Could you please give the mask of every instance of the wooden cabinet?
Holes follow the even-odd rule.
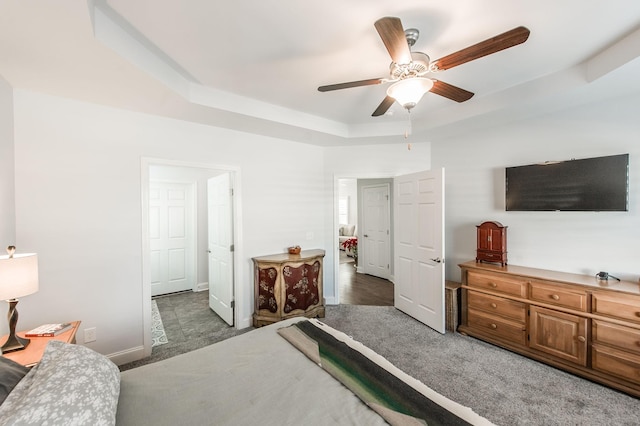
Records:
[[[299,316],[314,317],[324,317],[325,313],[323,294],[323,259],[325,254],[325,250],[309,250],[296,254],[278,254],[253,258],[254,268],[254,292],[255,300],[254,304],[253,325],[257,327],[273,323],[287,318]]]
[[[472,262],[462,264],[461,324],[458,331],[628,393],[640,398],[640,284],[632,282],[617,282],[597,281],[596,277],[508,265]]]
[[[487,221],[477,226],[477,251],[476,262],[485,261],[499,263],[503,266],[507,264],[507,237],[506,235],[507,227],[502,225],[498,222],[492,221]]]
[[[530,306],[530,315],[529,348],[537,350],[582,366],[586,366],[587,356],[587,319],[582,317],[535,306]]]

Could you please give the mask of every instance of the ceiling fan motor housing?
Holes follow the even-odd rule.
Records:
[[[392,62],[390,66],[390,77],[393,79],[403,79],[409,77],[414,77],[423,75],[429,72],[430,59],[429,56],[421,52],[411,52],[412,61],[407,64],[399,64]]]

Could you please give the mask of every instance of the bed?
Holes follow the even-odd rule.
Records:
[[[302,425],[463,424],[486,425],[492,424],[471,410],[445,398],[399,370],[374,352],[340,332],[315,319],[293,318],[258,329],[192,352],[120,373],[110,360],[86,347],[53,341],[47,348],[41,362],[19,379],[0,406],[0,425],[24,424],[133,425],[256,425]]]

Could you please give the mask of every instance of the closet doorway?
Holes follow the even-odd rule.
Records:
[[[157,295],[183,291],[206,292],[211,296],[209,245],[209,223],[210,219],[208,189],[208,181],[213,178],[224,175],[228,176],[231,201],[230,218],[227,236],[231,236],[232,246],[237,247],[233,239],[238,232],[240,213],[237,207],[239,194],[231,189],[239,177],[239,170],[232,167],[195,164],[153,159],[142,159],[142,184],[143,256],[142,263],[143,293],[144,351],[151,353],[151,297]],[[228,281],[229,288],[227,292],[233,302],[231,306],[243,300],[243,293],[236,291],[241,272],[236,275],[232,272]],[[230,255],[230,271],[237,271],[237,250]],[[235,312],[231,311],[226,320],[236,325]],[[153,287],[163,280],[170,286],[155,289]],[[163,229],[164,241],[158,243],[157,235]],[[183,287],[171,287],[178,282]]]

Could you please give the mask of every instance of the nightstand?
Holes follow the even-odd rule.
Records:
[[[68,343],[76,344],[76,335],[81,321],[71,321],[72,328],[56,336],[50,337],[30,337],[30,343],[25,349],[7,353],[1,355],[27,367],[31,367],[37,364],[42,357],[47,343],[51,340],[59,340]],[[17,332],[17,335],[24,338],[25,331]],[[7,335],[0,338],[0,343],[6,340]]]

